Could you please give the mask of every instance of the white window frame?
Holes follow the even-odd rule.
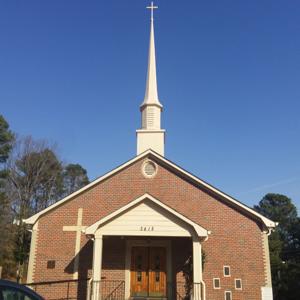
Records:
[[[230,293],[230,300],[232,300],[232,291],[226,290],[225,289],[224,295],[224,299],[227,300],[226,297],[226,293]]]
[[[235,289],[238,290],[242,290],[242,279],[240,278],[235,278]],[[239,279],[241,285],[240,289],[239,287],[238,289],[236,283]]]
[[[230,266],[226,265],[224,266],[223,267],[223,273],[224,277],[231,277],[231,270]],[[225,272],[225,268],[228,268],[229,270],[229,275],[226,275]]]
[[[213,278],[213,288],[216,289],[221,289],[221,283],[220,278]],[[215,284],[215,280],[219,280],[219,287],[216,287]]]

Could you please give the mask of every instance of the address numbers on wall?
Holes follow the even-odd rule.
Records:
[[[140,231],[154,231],[154,226],[140,226]]]

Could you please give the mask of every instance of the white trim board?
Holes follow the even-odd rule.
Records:
[[[272,287],[261,287],[261,290],[262,300],[273,300],[273,294]]]
[[[35,264],[36,252],[38,236],[38,222],[36,222],[33,227],[32,230],[31,240],[30,247],[29,259],[27,277],[27,283],[31,283],[34,282],[34,272]]]
[[[76,196],[88,189],[118,172],[139,160],[145,157],[150,156],[173,169],[174,171],[178,172],[194,182],[207,189],[217,195],[226,200],[233,205],[243,210],[247,213],[260,220],[267,228],[271,229],[277,226],[277,223],[270,220],[257,212],[251,208],[245,205],[237,200],[222,192],[211,185],[200,179],[176,165],[162,156],[150,149],[131,159],[127,162],[95,180],[89,184],[82,188],[50,206],[38,213],[27,219],[23,220],[26,224],[34,224],[38,219],[40,217],[55,208],[72,199]]]
[[[101,219],[84,230],[85,234],[90,236],[95,235],[113,235],[113,231],[104,232],[106,225],[112,222],[127,212],[136,208],[140,204],[149,202],[148,206],[154,203],[154,206],[148,209],[152,209],[159,215],[160,215],[174,224],[174,229],[177,225],[177,230],[173,232],[171,231],[164,235],[162,232],[154,230],[145,231],[141,230],[137,230],[136,232],[131,231],[127,233],[125,231],[121,233],[116,232],[116,235],[141,236],[191,236],[196,235],[200,237],[208,237],[209,231],[192,221],[187,218],[171,208],[152,196],[146,193],[142,196],[134,200],[112,213]],[[179,231],[179,227],[183,229]]]

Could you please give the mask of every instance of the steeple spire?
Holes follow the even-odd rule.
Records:
[[[162,155],[164,155],[164,140],[165,130],[161,130],[161,117],[162,105],[159,100],[158,95],[157,85],[156,66],[155,43],[154,38],[154,24],[153,15],[154,9],[157,9],[159,7],[153,5],[153,2],[151,2],[151,6],[146,7],[151,10],[150,38],[149,49],[148,62],[148,66],[145,95],[144,100],[140,107],[142,114],[142,128],[137,131],[137,155],[149,149],[151,149],[157,152]]]
[[[153,2],[151,2],[151,6],[146,7],[151,10],[151,17],[150,38],[149,49],[148,64],[148,68],[145,94],[144,101],[141,106],[141,109],[144,105],[151,104],[155,104],[159,106],[159,107],[163,107],[162,106],[158,98],[157,84],[156,67],[155,43],[154,36],[154,9],[157,9],[158,7],[153,5]]]

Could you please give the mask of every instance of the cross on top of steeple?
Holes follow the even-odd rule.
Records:
[[[162,106],[158,98],[157,84],[156,71],[155,45],[154,36],[154,30],[153,13],[154,9],[155,9],[159,8],[156,6],[155,7],[152,1],[150,6],[146,6],[148,7],[146,8],[151,10],[151,16],[150,37],[149,49],[148,64],[148,68],[146,84],[146,88],[144,101],[141,106],[142,111],[146,105],[155,105],[161,108],[162,108]]]
[[[147,6],[146,8],[151,10],[151,20],[153,20],[154,13],[154,9],[158,9],[158,6],[154,6],[154,5],[153,1],[152,1],[150,6]]]

